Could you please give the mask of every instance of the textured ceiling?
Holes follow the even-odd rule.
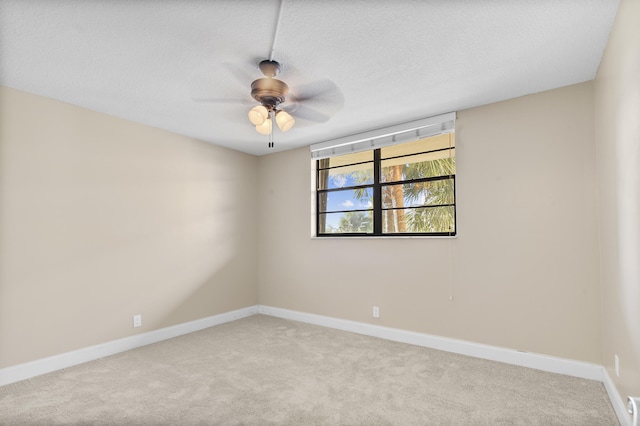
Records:
[[[335,1],[283,0],[279,22],[280,0],[137,0],[0,0],[0,84],[254,154],[263,155],[442,113],[463,109],[594,79],[617,10],[618,0],[456,0],[398,1],[366,0]],[[298,122],[287,134],[274,130],[275,148],[267,148],[268,137],[257,133],[247,119],[247,110],[255,104],[250,95],[250,82],[262,76],[256,64],[270,57],[273,48],[273,58],[283,64],[280,77],[291,87],[291,97],[285,103]],[[310,97],[307,101],[291,102]]]

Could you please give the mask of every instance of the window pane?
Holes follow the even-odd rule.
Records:
[[[358,211],[338,213],[332,213],[320,214],[319,216],[321,227],[319,233],[343,234],[344,233],[373,233],[373,219],[372,210],[366,211]]]
[[[398,208],[424,206],[450,204],[454,204],[455,200],[454,183],[453,179],[438,180],[425,182],[389,185],[382,186],[382,208]]]
[[[424,178],[451,175],[455,175],[455,158],[452,156],[456,154],[448,150],[429,153],[421,154],[381,161],[381,174],[380,178],[381,182],[390,182],[408,180],[412,180]]]
[[[439,150],[447,148],[451,148],[455,147],[455,133],[449,133],[421,139],[413,142],[405,143],[381,148],[381,158],[384,159],[400,156],[431,151]]]
[[[330,189],[370,184],[373,184],[373,162],[361,164],[340,167],[322,170],[319,170],[318,189]]]
[[[393,210],[383,210],[383,233],[387,234],[402,233],[448,233],[455,234],[455,211],[453,206],[446,206],[444,207],[410,208]]]
[[[367,188],[343,190],[344,191],[333,191],[321,194],[323,198],[326,196],[326,200],[325,209],[320,211],[322,212],[362,210],[370,209],[372,206],[372,187]]]
[[[373,161],[373,151],[363,151],[357,153],[337,156],[318,161],[322,161],[320,164],[320,168],[332,167],[336,167],[358,163]]]
[[[455,176],[456,172],[455,149],[455,133],[449,133],[391,146],[317,160],[317,231],[319,235],[385,235],[390,236],[402,234],[431,235],[456,235],[455,212]],[[383,222],[374,224],[374,219]],[[374,188],[376,192],[374,206]]]

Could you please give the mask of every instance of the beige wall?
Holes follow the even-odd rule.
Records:
[[[624,399],[629,395],[640,396],[640,28],[637,21],[640,16],[640,2],[636,0],[622,0],[610,38],[595,81],[597,168],[599,189],[598,194],[601,256],[601,279],[603,291],[603,360],[610,376]],[[620,357],[620,378],[614,374],[614,354]]]
[[[0,88],[0,368],[256,304],[258,300],[257,286],[256,185],[258,161],[256,157],[7,88]],[[143,327],[132,329],[132,314],[143,315]]]
[[[262,304],[545,354],[598,363],[602,362],[595,199],[593,115],[593,84],[585,83],[459,112],[456,137],[457,151],[458,238],[452,239],[310,239],[312,194],[309,149],[305,148],[261,157],[259,163],[260,224],[259,291]],[[380,306],[380,319],[374,320],[371,315],[372,305]]]
[[[638,32],[632,21],[639,13],[638,1],[624,0],[596,81],[580,84],[459,112],[457,126],[459,236],[454,239],[311,239],[311,173],[308,147],[258,158],[152,128],[6,88],[0,88],[0,368],[258,303],[591,362],[605,363],[621,394],[640,394],[640,236],[639,81]],[[621,378],[615,377],[612,368],[614,352],[621,357]],[[143,314],[143,328],[131,328],[131,315]],[[381,307],[381,319],[370,317],[373,304]],[[598,257],[598,222],[601,249]]]

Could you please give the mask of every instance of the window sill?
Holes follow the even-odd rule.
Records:
[[[355,239],[360,240],[383,239],[381,240],[396,239],[456,239],[459,235],[447,236],[405,236],[407,235],[399,236],[320,236],[312,235],[311,238],[313,240],[350,240]]]

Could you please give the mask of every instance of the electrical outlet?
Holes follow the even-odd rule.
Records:
[[[133,316],[133,327],[141,327],[142,325],[142,321],[141,314],[139,314]]]
[[[375,318],[379,318],[380,313],[379,308],[378,306],[373,306],[373,317]]]
[[[619,367],[619,358],[617,354],[615,354],[614,357],[614,363],[615,373],[618,378],[620,376]]]

